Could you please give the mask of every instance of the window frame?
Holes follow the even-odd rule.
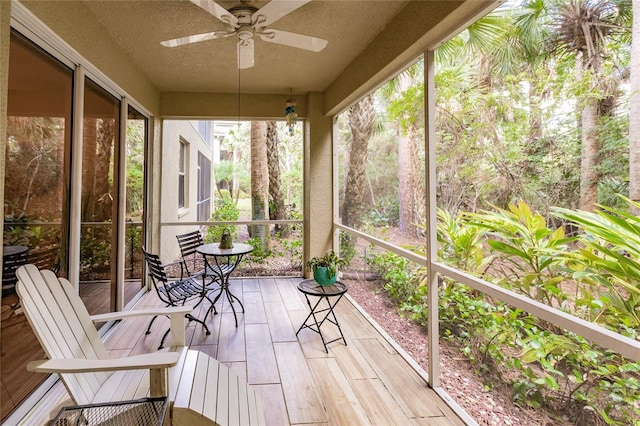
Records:
[[[187,178],[188,162],[188,142],[181,137],[179,143],[178,176],[178,185],[177,194],[178,210],[181,211],[188,208]]]
[[[196,202],[197,222],[209,220],[211,213],[212,161],[200,151],[198,152],[197,169],[197,198]]]

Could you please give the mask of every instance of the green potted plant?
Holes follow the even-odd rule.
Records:
[[[348,263],[346,259],[339,258],[337,254],[332,250],[330,250],[321,257],[313,257],[305,263],[308,271],[313,272],[315,281],[321,285],[332,285],[337,280],[338,267],[346,265]]]

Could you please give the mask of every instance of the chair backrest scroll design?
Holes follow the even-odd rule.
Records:
[[[185,267],[188,275],[193,275],[198,272],[198,269],[203,269],[198,267],[197,265],[200,261],[203,265],[203,258],[201,254],[197,252],[197,247],[204,244],[201,232],[198,230],[176,236],[178,242]]]
[[[13,291],[17,281],[16,272],[19,267],[27,263],[27,250],[11,254],[3,255],[2,276],[2,287],[3,293],[6,291]]]

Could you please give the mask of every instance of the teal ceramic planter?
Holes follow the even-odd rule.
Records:
[[[313,271],[314,279],[319,285],[324,286],[328,286],[333,284],[336,282],[337,276],[335,275],[327,278],[327,267],[315,267]]]

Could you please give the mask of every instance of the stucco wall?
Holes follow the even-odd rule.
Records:
[[[213,162],[212,155],[212,148],[205,143],[191,121],[183,120],[163,120],[163,126],[162,165],[160,174],[162,178],[160,195],[161,199],[160,218],[161,222],[197,222],[197,195],[198,153],[200,152]],[[196,230],[197,226],[192,225],[172,226],[163,227],[161,231],[162,238],[162,249],[160,256],[163,262],[170,262],[179,257],[180,253],[175,235]],[[179,159],[179,143],[181,139],[187,143],[187,170],[185,174],[185,209],[178,209],[178,181]]]
[[[332,162],[333,158],[332,141],[332,118],[323,114],[324,97],[319,93],[309,93],[307,109],[309,113],[309,118],[305,123],[305,132],[310,143],[305,148],[304,173],[305,192],[304,197],[304,244],[305,262],[312,257],[322,255],[332,247],[333,211],[333,193]]]
[[[285,113],[286,101],[291,96],[273,95],[241,94],[240,99],[240,109],[238,109],[238,94],[213,93],[162,92],[161,97],[161,116],[166,117],[213,118],[238,118],[238,112],[241,118],[248,119],[254,118],[263,120],[272,119],[282,119]],[[306,95],[295,95],[297,102],[297,113],[300,118],[306,118]]]

